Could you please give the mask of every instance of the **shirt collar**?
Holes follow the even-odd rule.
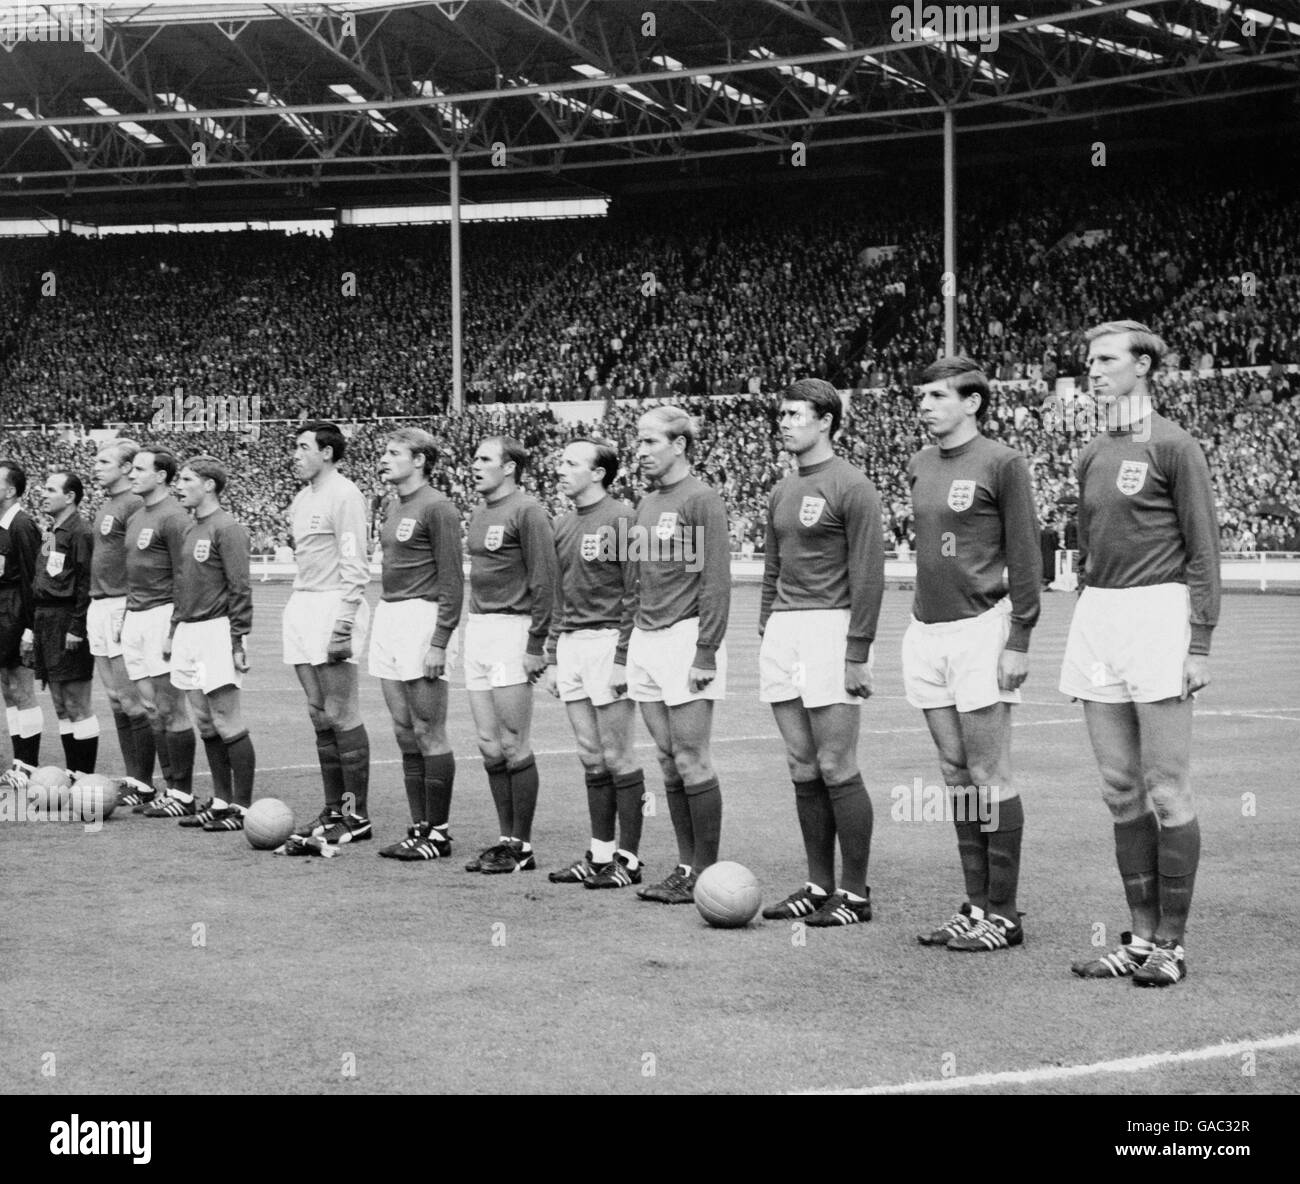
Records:
[[[0,519],[0,527],[7,530],[11,528],[13,520],[17,513],[21,508],[21,502],[16,501]]]

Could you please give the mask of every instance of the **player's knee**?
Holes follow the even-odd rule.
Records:
[[[500,739],[500,749],[503,759],[513,765],[530,755],[529,747],[519,734],[509,733],[504,733]]]
[[[623,745],[616,743],[603,743],[600,748],[600,753],[604,767],[616,775],[631,771],[637,767],[632,753]]]
[[[1102,797],[1116,822],[1132,821],[1150,810],[1150,802],[1139,784],[1124,788],[1119,788],[1103,782]]]
[[[1003,779],[998,763],[985,763],[973,760],[968,766],[968,784],[984,787],[1002,784]]]
[[[480,735],[477,742],[481,757],[488,764],[498,764],[506,759],[502,745],[495,737],[485,737]]]
[[[1116,765],[1104,764],[1099,769],[1103,785],[1103,794],[1130,795],[1143,788],[1143,779],[1136,769]]]
[[[1148,798],[1162,825],[1180,825],[1190,820],[1195,814],[1190,787],[1186,781],[1186,777],[1174,774],[1160,779],[1145,778]]]
[[[683,748],[674,753],[674,762],[677,773],[686,785],[697,784],[711,776],[711,767],[706,753],[694,748]]]
[[[816,767],[819,776],[825,785],[838,785],[849,780],[858,771],[855,758],[850,753],[831,753],[827,754],[819,754]]]

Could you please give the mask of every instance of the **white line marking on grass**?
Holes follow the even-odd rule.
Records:
[[[1278,710],[1300,712],[1298,708],[1261,708],[1250,710],[1197,710],[1196,715],[1257,718],[1284,722],[1298,722],[1289,716],[1267,715],[1262,712]],[[1073,716],[1036,720],[1013,720],[1012,728],[1023,728],[1083,723],[1083,717],[1081,713]],[[778,732],[752,735],[713,737],[712,744],[769,742],[782,740]],[[911,734],[929,734],[928,726],[905,726],[892,728],[862,729],[860,734],[879,736]],[[273,767],[257,767],[258,774],[319,769],[317,762]],[[534,755],[544,756],[577,754],[576,746],[554,749],[534,750]],[[372,767],[401,764],[399,759],[371,760]],[[193,774],[194,778],[211,777],[210,771],[200,771],[196,769]],[[654,749],[653,743],[643,742],[635,746],[640,749]]]
[[[822,1095],[870,1095],[899,1094],[920,1091],[949,1091],[1005,1085],[1048,1083],[1098,1074],[1140,1072],[1168,1065],[1193,1063],[1235,1056],[1248,1052],[1300,1047],[1300,1030],[1276,1036],[1235,1042],[1226,1042],[1185,1051],[1153,1053],[1077,1066],[1052,1066],[1026,1070],[1015,1070],[870,1087],[792,1091],[803,1094]]]

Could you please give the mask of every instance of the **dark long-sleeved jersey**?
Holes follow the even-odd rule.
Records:
[[[1192,636],[1189,653],[1208,654],[1220,607],[1219,536],[1213,491],[1207,460],[1191,434],[1154,412],[1138,431],[1115,431],[1097,435],[1083,450],[1076,467],[1079,485],[1078,568],[1081,587],[1125,588],[1177,582],[1188,585],[1190,595]]]
[[[174,603],[176,573],[180,570],[184,538],[191,525],[191,518],[173,497],[169,494],[155,504],[142,506],[128,521],[126,531],[127,611],[142,611]]]
[[[459,623],[463,604],[464,584],[459,519],[456,509],[446,496],[425,484],[411,493],[390,499],[380,531],[382,551],[382,599],[386,601],[421,599],[437,602],[439,607],[437,625],[431,644],[444,649]]]
[[[759,627],[762,632],[771,612],[849,608],[850,614],[846,660],[865,663],[875,634],[884,588],[884,554],[880,499],[875,487],[866,476],[843,458],[833,457],[784,477],[770,494]]]
[[[913,614],[922,623],[955,621],[980,615],[1011,593],[1011,624],[1006,649],[1027,652],[1031,632],[1039,617],[1042,567],[1035,502],[1027,463],[1020,451],[979,435],[952,450],[931,446],[915,454],[907,466],[916,526],[917,574]]]
[[[730,605],[730,540],[726,509],[720,496],[692,474],[669,486],[657,488],[642,499],[637,509],[635,534],[630,542],[629,554],[637,559],[639,585],[635,625],[644,630],[663,629],[695,616],[700,620],[695,667],[706,670],[716,669],[716,652],[725,637]]]
[[[76,510],[48,534],[43,541],[33,584],[34,608],[60,608],[73,613],[67,632],[84,639],[87,635],[86,619],[90,598],[90,587],[93,544],[91,530],[83,517]]]
[[[126,552],[126,529],[129,518],[144,506],[143,498],[127,489],[106,498],[95,519],[93,529],[94,551],[92,562],[91,599],[119,597],[127,595]]]
[[[502,613],[523,614],[531,616],[527,652],[538,657],[544,653],[553,610],[556,560],[554,538],[549,518],[537,500],[517,490],[494,502],[481,502],[473,511],[468,525],[467,544],[470,556],[470,612],[478,614]]]
[[[204,517],[194,519],[184,539],[181,561],[176,573],[174,622],[197,622],[229,617],[232,639],[246,636],[252,627],[252,599],[249,573],[251,548],[248,532],[235,518],[221,507]]]
[[[33,616],[33,583],[41,547],[41,532],[33,520],[16,502],[6,516],[0,519],[0,591],[17,594],[19,602],[18,629],[31,629]]]
[[[630,531],[635,523],[635,511],[628,505],[607,495],[594,504],[575,508],[555,522],[555,540],[558,564],[555,605],[547,651],[548,659],[554,661],[559,634],[584,629],[618,628],[619,634],[614,661],[624,664],[635,610],[636,564],[626,557]]]

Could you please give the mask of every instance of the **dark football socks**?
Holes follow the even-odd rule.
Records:
[[[865,897],[868,891],[866,882],[874,820],[873,806],[860,773],[856,773],[846,781],[826,785],[826,791],[833,811],[842,864],[840,885],[844,890],[857,896]]]
[[[75,770],[75,749],[72,728],[72,721],[65,719],[59,719],[58,724],[59,735],[64,755],[64,767],[69,770]]]
[[[342,731],[334,729],[345,794],[350,794],[353,799],[353,815],[363,818],[368,817],[368,794],[370,767],[370,749],[367,730],[363,724]]]
[[[963,797],[970,782],[969,774],[961,769],[955,782],[947,787],[948,800],[954,805],[953,813],[959,856],[967,897],[972,908],[978,910],[981,917],[988,908],[989,885],[987,832],[982,831],[978,817],[972,818],[971,813],[962,803],[970,800]],[[964,806],[960,811],[958,805]]]
[[[1160,829],[1156,815],[1149,811],[1135,820],[1114,824],[1114,830],[1117,864],[1132,917],[1132,933],[1151,940],[1160,921],[1159,849]]]
[[[427,821],[425,810],[425,776],[424,767],[425,759],[419,751],[403,751],[401,755],[404,786],[408,804],[408,809],[412,823],[417,823]]]
[[[165,784],[171,787],[174,783],[174,774],[170,754],[170,738],[165,726],[160,722],[150,719],[150,725],[159,769]]]
[[[171,774],[171,786],[180,793],[188,795],[192,794],[192,779],[197,745],[194,731],[192,727],[183,730],[171,731],[167,732],[167,745]]]
[[[252,805],[256,762],[255,750],[248,732],[244,731],[237,736],[225,742],[226,751],[233,784],[233,803],[243,807]]]
[[[455,755],[448,752],[423,756],[425,805],[424,818],[434,827],[444,828],[448,823],[453,793],[456,769]]]
[[[684,786],[679,776],[675,776],[672,780],[665,776],[666,799],[679,853],[679,863],[684,866],[693,868],[695,856],[695,839],[690,807],[684,790]]]
[[[213,782],[213,797],[216,802],[230,803],[232,799],[232,773],[226,742],[215,732],[210,735],[203,735],[203,743]]]
[[[722,821],[723,807],[722,797],[718,780],[715,776],[704,782],[683,787],[688,804],[694,842],[694,853],[693,870],[697,872],[717,862]]]
[[[1177,826],[1165,826],[1160,829],[1158,839],[1159,901],[1160,919],[1156,931],[1156,940],[1183,942],[1199,861],[1201,842],[1199,820],[1194,818],[1187,823]]]
[[[335,731],[331,728],[316,730],[316,744],[319,764],[321,769],[325,805],[328,810],[341,812],[345,793],[342,769]]]
[[[807,856],[809,882],[828,893],[835,888],[834,862],[836,835],[835,817],[825,785],[820,777],[793,782],[797,816]]]
[[[151,785],[156,762],[156,746],[155,735],[148,714],[142,714],[130,718],[134,737],[135,766],[128,770],[129,774],[147,785]]]
[[[114,728],[117,734],[124,769],[127,776],[136,777],[138,762],[136,753],[134,723],[130,716],[119,709],[113,709]]]
[[[513,828],[506,833],[528,845],[531,838],[531,830],[539,793],[539,778],[534,755],[530,754],[520,762],[509,766],[509,780],[513,814]]]
[[[585,779],[592,838],[604,842],[614,842],[615,830],[617,814],[617,802],[613,779],[608,770],[602,769],[596,772],[586,771]]]
[[[1023,803],[1018,795],[997,804],[997,829],[985,833],[988,855],[988,897],[987,912],[1002,917],[1014,925],[1019,925],[1016,896],[1018,885],[1021,843],[1024,821]]]
[[[514,816],[509,765],[505,760],[491,761],[484,759],[484,765],[488,780],[490,790],[498,817],[500,835],[510,837],[513,833]]]
[[[630,773],[614,775],[612,779],[615,793],[618,823],[618,847],[626,853],[638,854],[643,824],[643,809],[645,789],[643,770],[637,769]]]

